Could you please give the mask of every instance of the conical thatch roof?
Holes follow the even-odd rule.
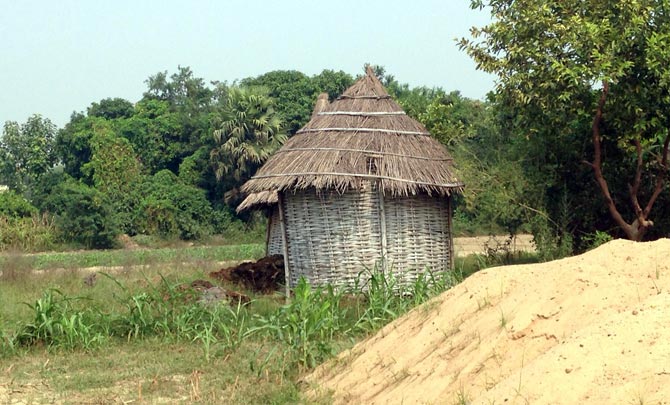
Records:
[[[362,77],[333,102],[314,114],[311,120],[278,150],[241,189],[249,195],[237,210],[244,210],[260,204],[271,204],[277,201],[277,192],[307,188],[344,190],[360,188],[364,181],[378,180],[384,193],[394,196],[424,193],[443,196],[462,191],[463,185],[453,174],[451,157],[443,145],[433,138],[422,124],[408,116],[388,94],[369,66],[366,74]]]

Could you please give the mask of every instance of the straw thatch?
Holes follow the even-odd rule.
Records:
[[[401,107],[391,98],[369,67],[367,73],[329,105],[318,104],[312,119],[275,153],[241,190],[250,196],[238,207],[238,211],[276,202],[276,192],[311,188],[343,191],[361,189],[364,182],[377,181],[384,195],[397,196],[407,196],[422,193],[439,196],[446,196],[462,191],[463,185],[452,172],[452,158],[443,146],[431,136],[423,125],[405,114]]]

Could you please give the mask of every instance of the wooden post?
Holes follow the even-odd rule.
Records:
[[[447,196],[448,204],[448,221],[449,247],[448,251],[449,257],[449,269],[453,271],[455,267],[454,254],[453,236],[452,223],[452,196]]]
[[[289,267],[288,246],[288,240],[286,230],[286,224],[284,212],[284,207],[283,194],[280,192],[278,192],[278,201],[279,219],[281,230],[282,240],[285,271],[285,287],[286,299],[287,303],[290,302],[290,271]]]
[[[272,206],[265,212],[268,212],[268,219],[266,232],[265,249],[265,255],[269,257],[269,245],[270,241],[272,224],[273,216],[273,212],[274,208]]]
[[[377,183],[379,201],[380,217],[381,239],[382,261],[382,270],[385,274],[387,271],[387,253],[388,255],[387,246],[386,223],[385,207],[384,202],[384,195],[383,191],[381,187],[381,182]]]

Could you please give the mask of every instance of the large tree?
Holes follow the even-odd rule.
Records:
[[[211,152],[211,161],[218,180],[227,179],[230,183],[230,189],[234,192],[227,195],[230,197],[234,196],[236,188],[250,177],[267,158],[282,145],[286,138],[281,119],[274,109],[274,102],[262,88],[242,88],[234,87],[229,90],[227,101],[219,115],[214,118],[214,129],[213,136],[216,146]]]
[[[670,38],[669,0],[582,0],[548,1],[540,0],[474,0],[471,7],[490,10],[493,22],[483,28],[472,28],[472,39],[462,39],[460,44],[476,61],[478,68],[498,76],[497,96],[509,103],[515,114],[515,122],[526,137],[543,137],[551,139],[557,149],[577,137],[587,136],[592,144],[582,162],[593,171],[594,185],[599,192],[611,217],[630,240],[641,240],[652,225],[652,209],[667,183],[670,112],[670,51],[667,46]],[[629,177],[626,190],[615,190],[610,186],[618,181],[606,173]]]
[[[268,91],[268,95],[276,100],[275,109],[280,117],[284,122],[289,135],[295,134],[299,129],[307,123],[311,116],[315,102],[319,93],[326,92],[331,100],[338,96],[353,83],[353,77],[342,71],[335,71],[325,69],[320,74],[310,77],[298,71],[272,71],[253,78],[245,78],[240,83],[242,87],[265,87]]]
[[[0,183],[4,182],[12,188],[20,192],[29,191],[30,187],[34,185],[38,179],[52,168],[56,161],[56,156],[54,152],[54,142],[56,127],[50,120],[39,115],[33,115],[22,125],[12,121],[6,122],[0,144]]]

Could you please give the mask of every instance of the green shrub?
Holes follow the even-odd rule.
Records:
[[[8,217],[12,218],[29,217],[37,213],[37,209],[27,200],[23,197],[10,190],[5,192],[0,192],[0,217]]]
[[[137,216],[140,232],[148,234],[158,234],[165,237],[176,236],[185,240],[197,239],[210,234],[213,232],[214,211],[206,198],[204,190],[185,184],[173,173],[168,170],[162,170],[146,180],[143,186],[142,198]]]
[[[613,240],[612,236],[605,232],[599,231],[596,230],[593,234],[589,234],[583,237],[583,241],[587,246],[588,250],[596,248],[612,240]]]
[[[46,200],[45,205],[48,211],[54,214],[56,219],[56,224],[64,241],[78,243],[88,248],[113,248],[116,243],[116,237],[119,233],[116,221],[109,202],[105,196],[97,190],[79,182],[69,180],[56,186]]]

